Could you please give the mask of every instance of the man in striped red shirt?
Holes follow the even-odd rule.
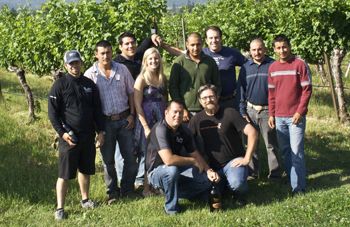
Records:
[[[279,60],[271,64],[268,74],[268,87],[269,91],[268,104],[270,117],[269,118],[269,126],[272,128],[276,127],[277,133],[277,137],[279,145],[285,164],[286,171],[290,179],[293,195],[304,193],[306,186],[306,173],[304,153],[304,139],[306,120],[307,107],[312,93],[311,74],[308,66],[304,60],[294,56],[291,52],[291,47],[289,39],[284,35],[277,35],[273,41],[274,50]]]

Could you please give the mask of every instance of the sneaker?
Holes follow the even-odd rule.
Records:
[[[247,203],[247,201],[244,194],[243,196],[241,193],[233,192],[232,198],[234,199],[235,204],[239,207],[244,207]]]
[[[92,209],[96,207],[95,201],[94,203],[91,199],[87,199],[89,200],[85,202],[81,201],[81,204],[82,208],[87,209]]]
[[[54,214],[55,218],[55,220],[60,221],[67,218],[67,215],[64,211],[64,209],[58,209],[60,210],[56,210]]]
[[[114,194],[109,194],[107,200],[107,204],[110,205],[116,202],[119,197],[120,196],[116,193],[112,193]]]
[[[134,186],[134,190],[137,191],[142,191],[144,187],[144,184],[142,183],[135,183]]]

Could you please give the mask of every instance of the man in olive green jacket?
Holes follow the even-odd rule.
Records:
[[[192,113],[192,115],[202,110],[197,96],[197,92],[200,86],[207,84],[212,84],[216,86],[220,92],[221,88],[218,68],[214,59],[206,55],[202,51],[202,39],[199,33],[194,32],[189,35],[186,42],[187,52],[184,54],[176,58],[171,70],[169,84],[169,91],[172,99],[182,101],[185,105],[186,109],[184,113],[183,121],[188,122]]]

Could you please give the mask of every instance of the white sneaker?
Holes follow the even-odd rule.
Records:
[[[67,216],[63,209],[58,209],[60,210],[56,210],[54,214],[55,218],[55,220],[60,221],[67,218]]]
[[[81,204],[82,208],[87,209],[94,209],[96,206],[95,202],[93,202],[90,198],[89,200],[85,202],[81,201]]]

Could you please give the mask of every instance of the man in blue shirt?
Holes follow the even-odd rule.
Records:
[[[246,59],[237,49],[227,47],[222,45],[222,32],[220,28],[216,26],[210,26],[205,29],[206,38],[206,42],[209,48],[203,48],[203,52],[208,55],[212,57],[215,61],[219,69],[220,78],[221,82],[222,89],[220,97],[219,103],[221,107],[234,107],[237,111],[238,109],[239,98],[236,98],[236,73],[235,66],[241,66],[245,63]]]
[[[267,152],[269,169],[269,178],[280,178],[282,171],[278,155],[278,149],[275,129],[271,129],[268,125],[268,120],[269,116],[268,109],[268,69],[274,60],[266,55],[266,48],[262,39],[256,38],[251,41],[250,46],[250,52],[252,59],[248,60],[241,68],[239,78],[240,111],[241,115],[257,129],[261,133],[264,140]],[[256,151],[250,164],[250,176],[257,177],[259,174],[259,152]]]

